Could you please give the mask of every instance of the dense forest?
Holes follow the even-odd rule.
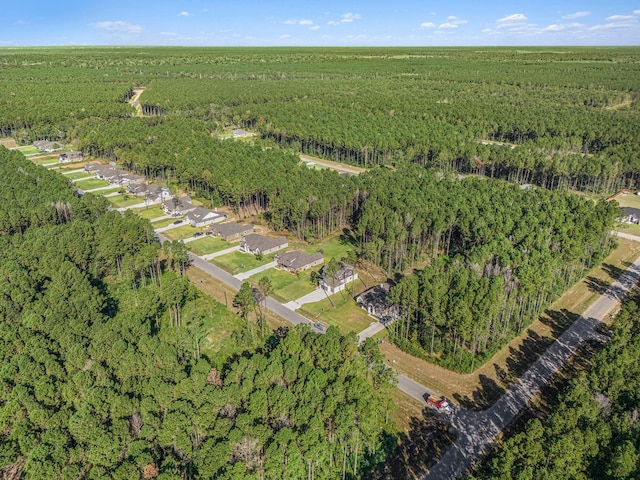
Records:
[[[0,220],[0,462],[3,478],[112,478],[125,479],[244,478],[358,478],[385,456],[379,445],[393,379],[373,341],[358,348],[355,336],[341,336],[335,328],[320,336],[303,326],[264,337],[257,348],[235,337],[237,354],[225,357],[202,348],[201,322],[210,310],[194,307],[208,303],[183,276],[177,250],[167,249],[167,263],[160,258],[161,249],[148,222],[132,214],[108,211],[106,200],[88,195],[77,198],[67,180],[1,147],[0,154],[1,195],[4,215]]]
[[[475,479],[510,479],[521,480],[538,478],[559,479],[573,478],[596,479],[640,479],[640,362],[640,320],[639,299],[637,295],[627,301],[616,318],[609,344],[594,357],[590,371],[576,378],[560,395],[556,406],[546,418],[530,420],[523,431],[506,440],[486,463]]]

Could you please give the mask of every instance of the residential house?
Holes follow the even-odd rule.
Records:
[[[121,185],[126,185],[143,182],[147,179],[143,176],[134,174],[130,174],[124,171],[117,171],[121,173],[118,178],[118,183]]]
[[[399,318],[399,309],[397,305],[389,303],[388,299],[390,290],[390,284],[385,282],[368,289],[356,297],[356,302],[371,315],[380,319],[384,317]]]
[[[240,250],[246,253],[255,254],[260,254],[265,255],[281,249],[288,247],[288,240],[284,236],[275,238],[263,236],[258,234],[251,233],[251,234],[243,236],[240,245]]]
[[[236,138],[248,137],[252,135],[252,134],[247,131],[243,129],[235,129],[233,130],[232,131],[233,137]]]
[[[225,220],[227,215],[223,215],[216,212],[211,211],[203,207],[197,207],[192,210],[186,213],[185,220],[191,225],[195,227],[201,227]]]
[[[251,224],[244,225],[231,222],[227,222],[214,225],[210,228],[213,235],[219,237],[224,240],[227,241],[244,236],[251,234],[253,231],[253,225]]]
[[[623,214],[622,221],[627,223],[640,224],[640,209],[631,207],[622,207]]]
[[[196,208],[191,202],[191,198],[188,196],[184,196],[180,198],[175,198],[175,197],[165,200],[162,205],[163,211],[168,214],[174,216],[178,216],[185,215]]]
[[[321,278],[319,284],[328,294],[333,294],[345,289],[347,284],[358,278],[358,275],[354,267],[343,262],[339,262],[339,268],[333,276],[327,274],[326,270],[327,264],[320,269],[320,274]]]
[[[302,251],[290,251],[274,255],[274,259],[277,263],[278,267],[291,273],[295,274],[323,263],[324,259],[323,255],[320,251],[314,254],[308,254]]]
[[[79,151],[71,151],[67,152],[64,152],[59,155],[59,162],[61,163],[76,162],[83,161],[84,159],[83,153]]]
[[[88,173],[93,173],[97,175],[98,174],[106,169],[110,169],[111,168],[107,166],[102,164],[96,163],[86,163],[84,167],[84,171]]]
[[[40,140],[33,143],[33,145],[41,150],[41,152],[48,153],[63,149],[61,143],[45,140]]]

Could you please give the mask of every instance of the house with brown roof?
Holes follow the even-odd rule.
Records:
[[[263,236],[258,234],[251,233],[251,234],[243,236],[243,237],[240,243],[240,251],[245,253],[265,255],[284,248],[288,247],[288,241],[286,237],[275,237],[277,238]]]
[[[329,294],[333,294],[345,289],[347,284],[357,279],[358,275],[354,267],[343,262],[339,262],[339,268],[334,275],[329,275],[326,271],[327,264],[320,269],[320,274],[321,278],[318,285],[325,290]]]
[[[55,151],[60,150],[64,147],[60,143],[52,141],[46,140],[40,140],[33,143],[36,148],[39,148],[41,152],[46,153],[54,152]]]
[[[76,162],[83,161],[84,159],[83,153],[79,151],[71,151],[67,152],[64,152],[59,155],[59,162],[61,163]]]
[[[248,235],[252,233],[254,228],[252,224],[243,225],[233,222],[226,222],[213,225],[211,229],[212,234],[226,241]]]
[[[226,215],[223,215],[216,212],[211,211],[203,207],[197,207],[190,211],[185,214],[185,220],[191,225],[195,227],[201,227],[213,224],[214,223],[222,221],[226,219]]]
[[[292,251],[276,254],[274,257],[278,267],[291,273],[295,274],[323,263],[324,259],[323,255],[320,251],[314,254],[308,254],[302,251]]]

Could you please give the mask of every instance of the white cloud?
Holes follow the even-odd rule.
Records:
[[[631,20],[636,20],[636,17],[631,15],[612,15],[614,16],[607,17],[605,20],[613,22],[623,22]]]
[[[425,22],[420,25],[420,28],[426,29],[431,28],[435,28],[437,25],[435,23],[431,22]]]
[[[299,21],[299,25],[313,25],[313,21],[307,19],[303,19]]]
[[[558,32],[567,30],[578,29],[582,28],[586,25],[579,23],[569,23],[565,24],[552,24],[542,29],[543,32]]]
[[[342,15],[341,19],[336,21],[336,20],[327,21],[328,25],[334,25],[332,26],[338,25],[342,23],[352,23],[353,21],[361,19],[361,15],[356,13],[357,14],[351,13],[347,13],[343,15]]]
[[[319,30],[320,28],[320,26],[316,25],[312,26],[311,25],[310,30]]]
[[[640,15],[640,10],[634,10],[633,13],[635,15]]]
[[[177,15],[183,17],[193,16],[195,14],[186,11],[182,11]]]
[[[524,14],[516,13],[518,14],[514,14],[498,19],[497,22],[499,24],[510,24],[514,23],[523,22],[527,20],[527,18]]]
[[[583,18],[590,15],[592,13],[588,11],[580,11],[570,14],[566,15],[561,18],[564,20],[571,20],[576,19]]]
[[[291,37],[291,35],[289,34],[283,34],[285,35],[281,35],[280,38],[285,39],[287,39]]]
[[[447,22],[447,23],[440,24],[438,27],[438,29],[442,30],[443,29],[453,29],[458,27],[458,25],[456,24]]]
[[[288,19],[290,20],[286,20],[282,23],[289,25],[304,25],[302,26],[309,25],[313,25],[314,21],[307,19]]]
[[[455,20],[459,17],[453,16],[448,16],[447,19],[450,20]]]
[[[90,26],[109,31],[123,32],[130,33],[139,33],[143,31],[141,26],[122,21],[104,21],[90,24]]]

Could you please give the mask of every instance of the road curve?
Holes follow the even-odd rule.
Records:
[[[457,440],[436,465],[424,476],[422,480],[443,480],[457,478],[462,475],[478,460],[485,455],[498,434],[506,427],[540,389],[559,369],[585,340],[602,337],[597,333],[596,328],[606,315],[621,302],[625,295],[640,279],[640,257],[638,257],[619,278],[588,308],[586,312],[565,331],[505,394],[490,408],[482,412],[474,412],[461,409],[453,416],[452,422],[458,433]]]

